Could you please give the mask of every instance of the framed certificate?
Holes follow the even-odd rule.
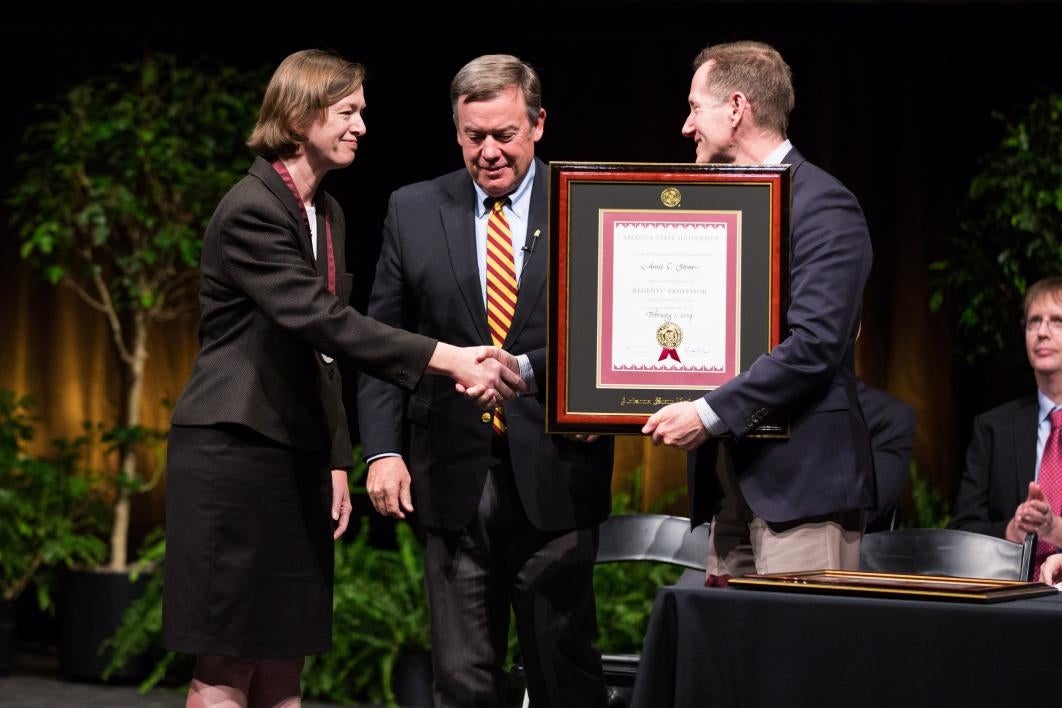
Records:
[[[1042,583],[992,579],[833,570],[818,570],[789,573],[752,574],[730,578],[729,585],[746,589],[761,589],[832,594],[880,596],[884,597],[990,603],[1036,596],[1058,594],[1054,587]]]
[[[582,163],[550,163],[550,232],[547,416],[547,432],[637,433],[650,415],[665,404],[697,398],[729,381],[781,341],[788,298],[788,238],[790,195],[788,166]],[[765,419],[751,435],[783,438],[789,433],[786,421]]]

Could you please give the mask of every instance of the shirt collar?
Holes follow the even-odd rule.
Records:
[[[762,164],[767,165],[782,164],[785,157],[792,148],[792,143],[787,139],[786,139],[778,146],[763,160]]]
[[[536,163],[533,159],[526,175],[516,190],[509,194],[511,211],[517,216],[525,219],[529,212],[530,200],[536,169]],[[478,184],[473,181],[473,185],[477,196],[475,211],[477,218],[483,217],[487,210],[484,203],[489,196]]]
[[[1039,413],[1038,421],[1041,422],[1048,419],[1051,412],[1060,405],[1055,403],[1042,392],[1038,390],[1037,394]]]

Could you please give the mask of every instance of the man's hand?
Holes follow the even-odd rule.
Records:
[[[696,449],[707,440],[708,434],[692,402],[683,401],[665,406],[652,415],[642,429],[643,434],[651,435],[654,444],[663,444],[680,448],[688,451]]]
[[[1036,533],[1040,539],[1053,543],[1057,540],[1054,536],[1056,518],[1051,509],[1051,505],[1037,482],[1029,482],[1027,499],[1018,506],[1006,529],[1006,535],[1007,539],[1017,543],[1023,543],[1026,533]]]
[[[504,398],[497,391],[484,385],[476,385],[467,388],[460,383],[455,383],[456,390],[484,410],[488,410],[499,405]],[[515,356],[504,350],[494,347],[484,346],[477,358],[477,362],[482,364],[486,359],[495,359],[519,377],[520,371],[519,362]]]
[[[444,373],[455,380],[457,390],[482,408],[489,409],[499,404],[502,399],[511,399],[528,389],[519,374],[519,364],[514,356],[498,348],[485,346],[460,348],[439,342],[429,364],[428,373]]]
[[[337,540],[347,529],[352,510],[352,505],[349,493],[347,471],[342,469],[335,469],[331,471],[332,495],[331,516],[336,525],[332,539]]]
[[[411,497],[411,478],[403,458],[396,456],[375,458],[369,465],[366,486],[367,492],[376,511],[383,515],[403,520],[406,515],[414,510]]]
[[[1041,582],[1051,585],[1062,581],[1062,553],[1049,555],[1041,566],[1040,577]]]

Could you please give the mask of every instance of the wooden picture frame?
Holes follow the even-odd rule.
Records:
[[[787,165],[740,166],[731,165],[590,163],[554,162],[550,164],[550,194],[547,432],[638,433],[650,415],[666,403],[697,398],[729,381],[783,340],[788,302],[790,173]],[[766,418],[750,435],[758,437],[787,437],[788,421]]]

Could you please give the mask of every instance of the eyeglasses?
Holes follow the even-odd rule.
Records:
[[[1026,320],[1024,324],[1025,331],[1028,333],[1039,332],[1042,324],[1046,324],[1049,331],[1052,337],[1062,338],[1062,318],[1058,317],[1052,317],[1045,319],[1040,316],[1033,316]]]

